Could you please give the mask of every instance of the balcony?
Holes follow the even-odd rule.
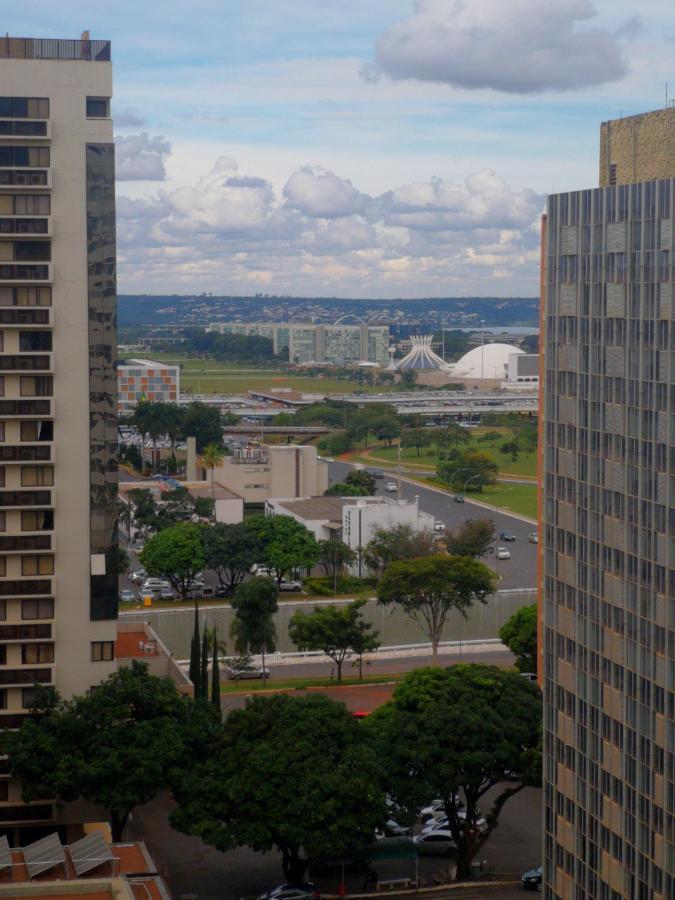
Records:
[[[5,509],[31,507],[37,506],[42,507],[50,507],[52,503],[51,491],[47,489],[38,489],[34,490],[24,489],[18,490],[0,490],[0,508]]]
[[[27,137],[38,140],[49,140],[51,137],[51,124],[48,120],[23,119],[0,119],[0,139],[5,140],[16,138],[24,139]]]
[[[0,399],[0,417],[16,416],[20,416],[24,418],[48,418],[52,417],[52,401],[49,399]]]
[[[31,597],[36,597],[36,598],[53,596],[51,579],[47,578],[40,580],[32,578],[19,578],[21,579],[4,580],[0,580],[0,596],[5,597],[10,597],[15,596],[24,598]]]
[[[0,307],[0,326],[23,326],[27,325],[34,326],[52,326],[50,308],[20,307]]]
[[[53,551],[52,534],[41,534],[32,534],[0,535],[0,553],[32,553],[38,551]],[[1,633],[3,626],[0,626]]]
[[[0,236],[7,235],[20,235],[23,240],[37,237],[42,238],[52,236],[51,217],[47,216],[2,216],[0,219]]]
[[[24,355],[14,354],[0,354],[0,372],[4,373],[17,372],[41,372],[48,373],[53,371],[53,366],[51,354],[47,353],[45,354],[28,354]]]
[[[51,684],[53,680],[51,668],[43,668],[25,667],[27,668],[0,669],[0,686],[4,687],[9,686],[25,686],[29,687],[35,684]]]
[[[37,640],[52,640],[52,623],[26,624],[20,624],[0,625],[0,642],[34,641]]]
[[[111,62],[111,45],[109,41],[101,40],[38,39],[38,38],[4,37],[0,38],[0,58],[13,59],[66,60],[76,61]]]
[[[13,284],[23,284],[27,282],[43,284],[51,284],[52,280],[52,267],[51,263],[32,263],[0,262],[0,284],[12,285]]]
[[[40,463],[52,461],[52,448],[51,444],[39,445],[20,445],[4,446],[0,445],[0,465],[14,462],[19,463]]]

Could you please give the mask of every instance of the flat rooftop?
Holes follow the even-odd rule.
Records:
[[[208,481],[199,481],[181,482],[181,487],[185,487],[193,498],[204,497],[213,498],[214,494],[216,500],[235,499],[241,499],[239,495],[235,493],[217,481],[214,482],[214,493],[212,493],[210,480]],[[173,490],[170,486],[159,480],[151,480],[147,481],[123,482],[119,483],[119,491],[124,500],[129,492],[138,489],[151,491],[155,500],[162,500],[162,495]]]
[[[168,365],[164,363],[142,358],[135,358],[121,361],[117,369],[126,368],[136,368],[141,367],[145,368],[168,369],[175,369],[179,367],[176,365]]]
[[[144,659],[150,657],[156,657],[161,655],[156,641],[149,640],[145,632],[140,630],[139,631],[123,632],[118,631],[115,643],[115,659]]]
[[[79,39],[75,40],[65,39],[51,39],[20,37],[11,37],[7,35],[0,38],[0,59],[49,60],[107,62],[111,62],[111,41],[101,40]]]
[[[353,506],[360,502],[369,505],[379,505],[385,502],[383,497],[354,497],[319,496],[306,498],[283,500],[285,499],[274,500],[285,509],[294,514],[308,520],[325,520],[342,524],[342,511],[345,506]]]

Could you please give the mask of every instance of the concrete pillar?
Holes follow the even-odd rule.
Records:
[[[196,441],[196,437],[188,437],[187,442],[186,481],[197,481],[197,464]]]

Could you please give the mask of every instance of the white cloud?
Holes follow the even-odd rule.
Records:
[[[165,165],[165,158],[171,153],[171,144],[162,137],[150,137],[147,132],[121,137],[116,140],[116,172],[118,181],[161,181],[166,178]]]
[[[382,72],[395,80],[410,79],[448,84],[467,89],[487,88],[512,93],[574,90],[621,79],[629,69],[620,41],[621,36],[635,36],[638,22],[633,18],[619,32],[587,25],[598,14],[591,0],[427,0],[414,0],[414,12],[410,17],[393,25],[378,39],[374,62],[364,67],[363,76],[368,81],[376,80]]]
[[[460,184],[441,178],[399,186],[374,198],[362,193],[352,182],[326,170],[304,166],[292,173],[282,190],[276,190],[267,179],[241,171],[233,158],[220,157],[212,170],[195,184],[161,191],[155,197],[118,198],[120,281],[123,290],[167,291],[179,289],[231,292],[265,284],[278,293],[414,296],[489,292],[496,276],[515,291],[537,291],[538,236],[536,225],[544,200],[531,190],[513,190],[491,170],[479,171]]]
[[[145,121],[139,114],[137,110],[131,108],[127,108],[118,111],[114,108],[113,113],[113,118],[115,127],[140,127],[145,125]]]

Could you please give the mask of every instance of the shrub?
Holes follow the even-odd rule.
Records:
[[[309,577],[305,579],[303,584],[304,588],[307,593],[321,596],[332,596],[337,589],[337,593],[354,593],[359,592],[367,587],[374,587],[376,584],[376,580],[372,578],[362,578],[360,579],[356,576],[340,576],[335,581],[331,578],[325,577]]]

